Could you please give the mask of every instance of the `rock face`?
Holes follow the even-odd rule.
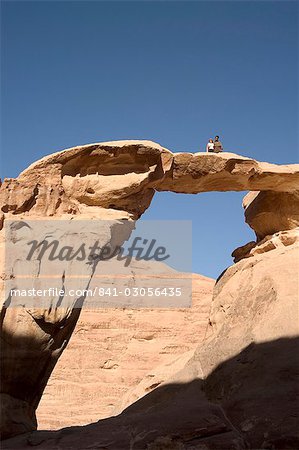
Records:
[[[191,308],[134,309],[112,308],[89,310],[83,309],[69,344],[57,364],[45,390],[37,411],[38,429],[55,429],[72,425],[80,425],[87,424],[112,415],[118,407],[121,398],[143,379],[147,380],[146,392],[150,392],[169,376],[164,366],[174,372],[174,364],[178,364],[184,354],[185,361],[205,335],[208,325],[208,319],[211,303],[214,280],[194,274],[193,283],[193,303]],[[129,404],[145,394],[130,394]],[[163,366],[163,372],[157,381],[157,366]]]
[[[219,153],[221,154],[203,153],[178,153],[173,155],[172,169],[166,173],[164,179],[158,185],[158,190],[178,192],[179,193],[197,193],[201,192],[218,191],[267,190],[283,192],[293,192],[298,190],[299,180],[298,175],[299,165],[278,165],[255,161],[255,160],[232,153]]]
[[[296,243],[282,251],[278,249],[243,260],[229,268],[216,284],[210,317],[210,332],[206,339],[176,373],[169,374],[169,378],[150,393],[144,391],[144,397],[125,409],[120,415],[83,427],[70,428],[56,432],[37,432],[12,439],[4,443],[4,449],[30,448],[34,446],[40,449],[104,448],[114,450],[123,448],[142,449],[258,449],[297,449],[299,444],[298,427],[298,296],[298,278],[294,272],[298,259],[298,247]]]
[[[242,259],[267,252],[279,248],[281,250],[285,247],[291,246],[299,241],[299,235],[298,228],[295,229],[278,232],[272,235],[267,235],[265,238],[258,242],[252,241],[239,248],[235,249],[232,253],[233,258],[235,263]]]
[[[299,186],[299,165],[278,165],[261,162],[231,153],[210,154],[206,153],[182,153],[174,154],[152,141],[115,141],[75,147],[47,156],[36,162],[20,174],[17,179],[5,179],[0,189],[0,197],[1,211],[8,217],[22,214],[46,217],[67,214],[81,214],[95,215],[99,218],[118,217],[138,218],[149,206],[155,190],[185,193],[194,193],[213,191],[230,191],[255,190],[282,192],[294,192]]]
[[[119,141],[76,147],[48,156],[33,164],[15,179],[5,179],[0,188],[1,226],[9,219],[18,220],[17,227],[12,231],[16,239],[23,239],[30,227],[26,221],[46,218],[54,227],[59,218],[71,222],[84,219],[112,221],[100,238],[103,244],[120,245],[127,239],[137,218],[148,208],[155,191],[169,191],[192,194],[209,191],[244,190],[260,191],[245,199],[245,218],[257,235],[257,241],[235,251],[235,260],[239,262],[226,271],[217,283],[211,317],[211,335],[179,373],[170,379],[174,387],[161,385],[115,418],[81,429],[49,435],[50,442],[42,434],[40,448],[112,448],[177,448],[246,448],[253,445],[257,448],[298,448],[298,442],[294,432],[295,412],[290,425],[286,424],[286,418],[279,413],[278,406],[293,409],[294,378],[296,358],[287,358],[282,354],[293,354],[296,343],[294,339],[298,286],[293,282],[297,251],[295,228],[298,224],[298,204],[299,165],[280,166],[261,162],[230,153],[214,154],[173,153],[150,141]],[[1,373],[2,437],[13,436],[36,428],[35,412],[46,384],[76,325],[85,297],[80,296],[60,308],[60,299],[53,299],[47,308],[9,307],[10,299],[4,297],[2,284],[2,298],[5,302],[1,314]],[[47,269],[34,261],[28,268],[38,284]],[[83,270],[87,287],[91,281],[97,265],[88,265]],[[59,272],[60,282],[68,283],[72,272],[70,265]],[[26,442],[21,438],[7,444],[9,448],[26,448]],[[3,230],[0,237],[0,260],[4,258],[4,235]],[[120,409],[131,399],[142,394],[143,384],[138,392],[119,404]],[[2,274],[1,280],[14,278],[14,271]],[[274,359],[272,372],[263,367]],[[37,446],[40,434],[29,438]],[[247,377],[247,367],[252,371],[253,377]],[[271,410],[266,405],[267,401],[274,405]],[[275,201],[278,207],[271,205]]]
[[[154,194],[154,184],[162,179],[167,171],[171,169],[172,159],[172,153],[157,144],[147,141],[117,141],[71,148],[45,157],[34,163],[27,169],[21,173],[17,179],[5,179],[1,187],[0,200],[3,212],[9,215],[23,214],[46,217],[67,215],[94,215],[98,218],[137,218],[147,209]]]
[[[256,254],[252,258],[243,260],[228,269],[216,284],[210,317],[212,336],[196,353],[195,360],[200,362],[203,372],[207,377],[204,389],[210,400],[220,402],[225,410],[227,416],[242,433],[250,443],[251,448],[296,448],[298,444],[298,384],[299,364],[296,355],[298,351],[299,314],[298,305],[298,273],[299,249],[298,242],[288,247],[280,247],[262,254]]]
[[[5,268],[8,272],[4,276],[12,289],[34,288],[36,289],[45,288],[50,285],[57,289],[64,289],[67,293],[70,287],[79,289],[80,293],[76,296],[70,297],[54,294],[45,299],[39,299],[36,305],[31,301],[31,297],[15,299],[9,295],[9,290],[4,291],[4,283],[2,283],[2,296],[7,295],[1,311],[1,430],[3,438],[37,428],[35,412],[50,375],[58,359],[69,341],[79,317],[81,308],[86,296],[85,292],[89,285],[98,262],[86,260],[75,265],[73,261],[57,261],[54,266],[56,274],[49,274],[49,263],[47,258],[35,259],[28,261],[21,257],[22,264],[18,264],[21,255],[17,252],[9,252],[9,261],[6,261]],[[45,241],[48,235],[54,234],[59,241],[63,241],[65,232],[76,225],[76,220],[65,220],[61,228],[61,222],[53,219],[46,222],[29,222],[23,219],[13,223],[6,233],[12,232],[9,242],[15,241],[19,244],[24,240],[24,246],[36,236],[36,230],[39,230],[39,242]],[[124,236],[123,229],[130,233],[130,222],[112,221],[102,224],[101,233],[98,238],[102,245],[123,244]],[[79,220],[80,238],[87,243],[92,241],[92,222],[86,230],[80,228]],[[79,236],[77,232],[72,239],[75,243]],[[94,232],[99,228],[96,220]],[[25,269],[25,278],[21,275]]]
[[[292,230],[299,226],[299,191],[291,192],[282,192],[265,191],[261,192],[250,192],[244,197],[243,204],[245,211],[245,219],[247,224],[255,231],[258,241],[264,238],[268,235],[272,235],[283,230]]]

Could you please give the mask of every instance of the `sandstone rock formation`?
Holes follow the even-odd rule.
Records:
[[[298,214],[293,202],[298,202],[299,165],[281,166],[260,162],[234,154],[173,153],[149,141],[122,141],[76,147],[48,156],[33,164],[15,179],[5,179],[0,188],[1,226],[9,219],[17,220],[17,226],[12,232],[21,240],[28,220],[47,218],[49,225],[62,218],[67,221],[100,219],[113,221],[101,237],[103,243],[114,245],[124,242],[136,220],[148,207],[155,192],[168,190],[181,193],[196,193],[209,191],[244,190],[261,191],[245,201],[246,219],[257,235],[257,242],[238,250],[235,257],[238,262],[221,277],[217,284],[211,318],[211,336],[172,381],[173,387],[161,386],[115,418],[82,429],[50,435],[36,434],[28,439],[41,448],[81,448],[103,447],[112,449],[129,448],[219,448],[247,448],[248,444],[264,448],[284,448],[280,444],[295,448],[298,442],[294,432],[294,418],[289,426],[278,410],[278,405],[293,408],[295,358],[283,358],[283,351],[293,353],[297,342],[292,338],[296,331],[294,306],[298,289],[293,281],[297,253],[295,229],[298,225]],[[7,437],[32,430],[36,427],[35,411],[48,379],[58,359],[69,340],[79,317],[84,297],[76,298],[62,309],[58,298],[53,298],[48,308],[9,308],[10,299],[4,297],[2,285],[2,297],[6,302],[2,310],[2,381],[1,392],[3,437]],[[39,283],[45,268],[40,271],[36,260],[28,269],[35,274],[35,282]],[[26,448],[26,437],[9,442],[7,448]],[[60,282],[68,282],[72,267],[66,266],[60,273]],[[88,286],[97,266],[83,268]],[[248,363],[255,376],[248,379],[246,369]],[[275,358],[272,372],[263,367]],[[1,275],[14,281],[14,266],[11,273]],[[190,375],[196,380],[180,387]],[[1,232],[1,249],[3,261],[4,236]],[[264,406],[274,397],[272,410]],[[228,379],[218,393],[223,377]],[[278,205],[277,211],[270,204],[275,200]],[[240,374],[240,382],[230,371]],[[274,260],[276,265],[268,274]],[[277,350],[280,357],[273,357]]]
[[[28,242],[37,236],[39,242],[46,241],[48,235],[54,235],[59,241],[63,241],[66,230],[74,228],[76,220],[61,221],[53,219],[46,223],[38,221],[31,222],[22,220],[11,223],[6,231],[6,246],[11,245],[6,255],[5,272],[2,285],[2,297],[6,296],[1,312],[1,428],[2,436],[6,437],[33,429],[37,426],[35,412],[50,375],[59,357],[68,343],[80,314],[81,308],[86,296],[85,292],[89,285],[96,267],[97,261],[90,262],[58,261],[54,262],[55,273],[49,273],[49,262],[47,258],[26,260],[18,250],[26,247]],[[102,245],[122,243],[125,235],[122,229],[126,229],[129,234],[131,229],[127,222],[111,221],[103,223],[98,238]],[[10,297],[10,289],[44,289],[51,283],[51,287],[68,292],[70,287],[80,290],[79,296],[69,297],[56,293],[43,298],[33,297]],[[92,220],[88,229],[82,229],[79,222],[80,238],[87,243],[92,241]],[[97,221],[94,221],[94,234],[99,229]],[[73,235],[73,241],[78,240],[78,232]],[[15,241],[17,247],[15,253],[13,248]]]
[[[261,162],[231,153],[212,154],[206,153],[180,153],[174,154],[152,141],[115,141],[75,147],[45,157],[34,163],[19,175],[18,179],[5,179],[0,190],[1,211],[8,217],[23,214],[46,217],[59,216],[66,214],[81,214],[95,215],[99,218],[137,218],[148,208],[155,190],[185,193],[195,193],[211,191],[240,191],[244,190],[286,192],[291,193],[299,189],[299,165],[278,165]]]
[[[299,190],[291,192],[276,192],[272,191],[250,192],[243,198],[243,205],[245,212],[245,221],[255,232],[257,239],[235,250],[232,254],[235,263],[243,258],[252,256],[253,254],[263,253],[281,246],[288,246],[293,244],[298,240],[299,214]]]
[[[292,245],[299,241],[299,232],[297,228],[291,230],[287,230],[275,233],[272,235],[268,235],[260,241],[252,241],[236,249],[232,253],[232,257],[234,258],[234,262],[238,262],[242,259],[250,257],[255,255],[264,253],[274,249],[279,248],[287,247]]]
[[[98,144],[94,144],[71,148],[45,157],[34,163],[19,175],[18,179],[5,179],[1,188],[0,195],[1,209],[7,215],[24,214],[45,217],[82,214],[87,213],[106,220],[114,218],[137,218],[147,209],[154,194],[153,185],[164,177],[165,173],[171,168],[172,160],[172,153],[158,145],[147,141],[118,141]]]
[[[299,441],[298,432],[298,292],[298,280],[294,272],[298,259],[298,244],[283,250],[278,249],[243,260],[229,268],[217,282],[210,317],[210,334],[178,373],[172,374],[168,380],[123,411],[120,415],[83,427],[76,427],[54,432],[37,432],[15,438],[5,442],[4,449],[29,448],[34,445],[39,449],[105,448],[113,450],[125,448],[140,449],[239,449],[297,449]]]
[[[218,191],[268,190],[282,192],[293,192],[298,190],[299,178],[298,176],[299,164],[287,165],[278,165],[255,161],[255,160],[232,153],[219,153],[221,154],[203,153],[178,153],[173,156],[172,170],[166,172],[164,179],[158,186],[158,190],[164,190],[182,193],[197,193],[201,192]]]
[[[298,240],[287,246],[277,246],[265,252],[257,253],[249,260],[245,259],[227,269],[216,283],[209,320],[210,328],[205,340],[197,349],[183,370],[170,377],[161,387],[184,381],[185,383],[195,379],[204,380],[201,388],[209,402],[221,405],[227,418],[242,435],[245,442],[249,442],[249,448],[272,448],[276,449],[297,448],[299,441],[298,425],[299,373],[298,349],[299,317],[298,299],[299,287],[299,245]]]
[[[228,417],[250,443],[251,448],[296,448],[299,442],[298,429],[298,382],[299,366],[297,357],[299,324],[298,300],[299,280],[298,274],[299,252],[298,242],[287,247],[283,246],[241,261],[229,268],[216,284],[210,318],[212,333],[211,339],[196,352],[195,359],[199,361],[204,374],[208,376],[204,389],[209,399],[222,403]]]
[[[299,185],[295,185],[298,191],[288,192],[276,192],[272,191],[254,192],[250,192],[244,197],[243,204],[245,211],[245,219],[247,224],[255,231],[258,241],[264,238],[268,235],[272,235],[283,230],[291,230],[299,226]]]
[[[203,339],[207,330],[214,280],[194,274],[193,281],[192,308],[147,308],[139,309],[119,308],[83,309],[71,339],[54,369],[37,410],[38,429],[56,429],[72,425],[83,425],[114,415],[121,399],[133,388],[145,378],[147,384],[145,388],[148,393],[168,378],[168,372],[173,373],[182,357],[186,360],[190,358],[190,354]],[[135,393],[125,402],[130,404],[145,394]],[[157,381],[157,366],[163,366],[163,371]],[[144,274],[144,262],[140,261],[140,271]]]

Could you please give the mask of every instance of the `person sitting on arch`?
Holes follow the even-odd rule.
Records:
[[[206,146],[206,152],[214,152],[214,143],[212,138],[210,138]]]
[[[214,150],[212,150],[216,153],[222,152],[223,151],[223,147],[221,141],[219,140],[219,136],[216,135],[213,144],[214,142]]]

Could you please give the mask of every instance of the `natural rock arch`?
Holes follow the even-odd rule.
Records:
[[[149,206],[155,191],[168,191],[193,194],[210,191],[261,191],[245,201],[247,222],[256,232],[258,240],[263,243],[269,233],[295,228],[298,224],[298,206],[299,165],[278,165],[258,162],[252,159],[231,153],[214,154],[200,153],[174,153],[150,141],[114,141],[71,148],[48,156],[36,162],[14,179],[5,179],[0,188],[1,215],[0,225],[7,219],[35,219],[46,218],[51,221],[61,217],[68,220],[74,217],[132,222],[138,219]],[[72,334],[80,313],[79,308],[60,310],[54,303],[51,308],[28,313],[25,307],[18,309],[3,307],[1,320],[2,334],[2,350],[1,354],[2,376],[1,402],[3,409],[3,438],[36,428],[35,410],[51,372]],[[238,251],[237,259],[248,256],[259,243],[252,243],[250,247]],[[106,241],[117,239],[117,228],[105,237]],[[274,200],[284,205],[278,212],[272,208]],[[267,219],[274,215],[275,219],[270,228]],[[1,252],[3,257],[4,236],[2,232]],[[33,377],[31,371],[33,363],[35,368]],[[17,374],[13,382],[13,374]]]

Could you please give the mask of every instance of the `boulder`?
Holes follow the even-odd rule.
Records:
[[[254,230],[259,241],[268,236],[284,230],[291,230],[299,226],[299,191],[287,192],[264,191],[260,192],[251,192],[246,195],[243,200],[243,205],[245,212],[245,222]]]
[[[295,228],[295,229],[283,231],[278,232],[272,235],[268,235],[261,240],[256,242],[252,241],[236,249],[232,253],[232,257],[234,258],[234,262],[237,262],[244,258],[251,257],[255,255],[264,253],[279,248],[281,250],[285,247],[291,246],[299,241],[299,228]]]

